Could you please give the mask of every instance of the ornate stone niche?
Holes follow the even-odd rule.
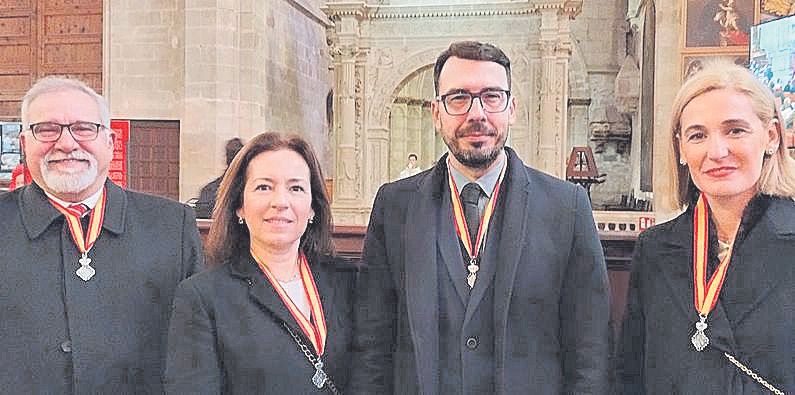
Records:
[[[512,60],[513,93],[518,101],[517,123],[511,129],[510,143],[528,164],[562,178],[569,149],[568,127],[568,75],[573,44],[569,24],[580,12],[583,0],[524,0],[520,1],[489,3],[475,2],[457,5],[396,5],[359,1],[329,1],[323,10],[335,24],[327,32],[334,76],[334,96],[335,192],[333,209],[340,225],[362,225],[367,223],[374,196],[379,186],[390,180],[395,166],[389,162],[398,157],[395,141],[431,141],[432,124],[424,120],[421,108],[399,98],[402,90],[432,65],[439,53],[453,41],[473,38],[494,43],[502,48]],[[392,128],[398,114],[414,126],[401,129],[409,131],[409,135]],[[425,152],[423,156],[437,155],[435,144],[433,151]]]

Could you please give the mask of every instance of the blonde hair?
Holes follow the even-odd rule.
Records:
[[[750,100],[754,113],[766,125],[773,120],[780,141],[775,152],[771,155],[766,154],[757,188],[759,193],[789,198],[795,197],[795,160],[789,156],[783,134],[782,118],[779,105],[772,93],[745,68],[724,60],[705,63],[704,68],[696,73],[684,82],[674,99],[671,118],[669,160],[670,168],[675,170],[670,178],[671,190],[676,192],[670,196],[672,207],[683,208],[690,203],[698,191],[690,176],[688,168],[680,164],[679,137],[681,130],[681,118],[684,108],[695,98],[710,91],[722,89],[730,89],[746,95]]]

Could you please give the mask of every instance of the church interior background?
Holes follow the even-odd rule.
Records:
[[[5,121],[3,149],[12,151],[20,98],[34,80],[49,73],[81,76],[109,99],[113,119],[130,120],[129,187],[166,195],[184,201],[196,196],[200,187],[224,171],[223,144],[235,135],[245,139],[266,130],[292,131],[306,136],[318,150],[332,195],[337,225],[365,226],[373,198],[380,184],[396,179],[410,152],[418,155],[421,168],[430,168],[446,149],[432,126],[429,107],[433,96],[432,66],[437,55],[453,41],[469,39],[492,42],[507,52],[513,67],[512,94],[518,99],[518,118],[507,141],[529,165],[564,179],[569,157],[575,147],[588,147],[603,182],[591,185],[590,194],[601,231],[636,232],[646,224],[671,216],[670,209],[661,203],[670,192],[665,178],[669,107],[676,91],[690,65],[712,57],[728,57],[742,63],[748,59],[747,26],[793,12],[792,0],[255,0],[18,0],[1,2],[0,24],[0,120]],[[734,7],[732,24],[719,14],[720,7]]]

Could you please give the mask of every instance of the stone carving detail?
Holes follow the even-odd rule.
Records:
[[[354,71],[354,102],[355,124],[355,139],[357,146],[355,150],[356,164],[356,172],[357,180],[363,180],[361,171],[363,162],[363,158],[362,151],[363,151],[362,142],[364,142],[363,133],[363,109],[364,105],[363,90],[364,83],[363,78],[363,67],[357,64]],[[355,185],[356,196],[362,196],[362,187],[361,182],[357,182]]]
[[[611,105],[606,108],[604,116],[599,120],[591,122],[589,125],[591,136],[590,140],[596,144],[594,151],[595,154],[605,153],[607,144],[613,143],[616,144],[616,153],[621,154],[626,153],[630,142],[632,133],[631,122],[629,115],[619,112],[615,105]]]

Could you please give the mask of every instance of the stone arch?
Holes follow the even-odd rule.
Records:
[[[420,49],[404,59],[402,62],[395,63],[394,68],[387,73],[383,79],[379,78],[372,91],[371,104],[368,115],[371,122],[371,127],[384,129],[388,128],[389,114],[390,106],[404,84],[428,67],[432,67],[438,54],[447,47],[440,45]]]

